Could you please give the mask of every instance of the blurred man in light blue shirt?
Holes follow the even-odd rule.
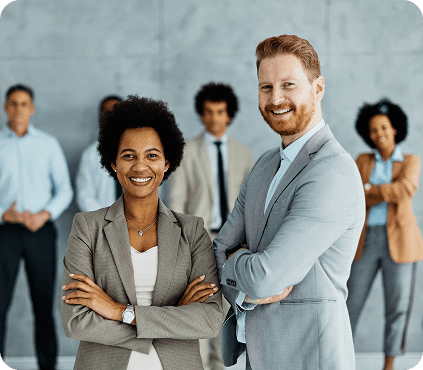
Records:
[[[76,201],[80,210],[84,212],[92,211],[109,206],[117,200],[122,193],[122,188],[117,180],[110,176],[108,172],[101,166],[99,153],[97,151],[97,140],[92,143],[83,151],[77,173],[75,182],[76,188]],[[99,114],[112,109],[114,105],[121,102],[122,98],[116,95],[108,95],[100,103]]]
[[[39,369],[55,369],[56,364],[57,346],[53,315],[53,298],[56,261],[56,233],[53,223],[70,204],[73,194],[66,159],[57,139],[31,125],[30,118],[35,112],[32,90],[24,85],[14,85],[7,91],[4,109],[8,117],[8,126],[0,132],[0,353],[4,357],[4,350],[6,314],[10,305],[14,285],[17,275],[21,257],[24,261],[35,315],[35,335]],[[13,328],[13,322],[9,326]]]

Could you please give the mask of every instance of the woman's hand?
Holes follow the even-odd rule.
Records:
[[[64,290],[76,290],[76,291],[69,293],[62,297],[62,298],[67,304],[80,305],[87,307],[91,309],[106,319],[118,321],[122,321],[122,314],[126,307],[126,305],[118,303],[112,299],[96,284],[88,277],[80,274],[71,274],[68,276],[77,281],[67,284],[61,288]]]
[[[205,277],[203,274],[202,276],[198,277],[191,282],[187,287],[183,295],[179,301],[177,306],[187,305],[191,303],[197,302],[201,303],[218,291],[218,289],[214,284],[206,283],[202,283]]]

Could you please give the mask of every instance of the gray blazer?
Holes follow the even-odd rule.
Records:
[[[199,216],[203,218],[206,228],[210,233],[210,227],[212,220],[213,194],[214,194],[212,172],[209,155],[207,149],[203,133],[189,140],[184,152],[184,158],[180,166],[170,178],[169,205],[172,210],[186,214]],[[250,149],[245,145],[229,137],[228,143],[229,155],[227,187],[228,201],[228,209],[232,210],[237,196],[244,181],[253,164],[253,158]]]
[[[101,369],[126,370],[131,351],[147,353],[153,343],[164,369],[198,370],[203,368],[199,352],[198,339],[218,336],[223,320],[222,305],[222,297],[220,292],[209,298],[203,303],[194,303],[180,307],[176,306],[186,287],[195,278],[205,273],[205,282],[218,284],[217,272],[210,239],[205,229],[201,218],[179,214],[171,211],[159,200],[158,235],[158,273],[151,306],[137,306],[134,278],[127,227],[124,212],[122,197],[109,207],[92,212],[76,214],[68,242],[68,246],[64,260],[63,285],[72,282],[69,273],[77,273],[86,275],[99,285],[111,298],[120,303],[135,305],[136,326],[105,319],[87,307],[62,303],[62,317],[64,329],[67,336],[81,341],[77,355],[74,369]]]
[[[358,170],[354,162],[335,139],[327,124],[305,144],[285,174],[265,213],[264,206],[269,186],[280,164],[279,148],[269,150],[257,161],[243,185],[233,210],[223,228],[214,241],[214,246],[223,292],[232,306],[222,330],[222,356],[226,366],[233,365],[245,347],[236,341],[235,330],[236,324],[234,312],[237,308],[235,301],[240,291],[254,299],[268,297],[282,293],[288,286],[295,286],[287,298],[277,303],[257,306],[246,314],[246,346],[252,370],[277,370],[284,369],[307,370],[349,370],[355,368],[354,351],[348,313],[346,306],[347,289],[346,284],[365,217],[364,193]],[[224,251],[246,240],[250,249],[237,251],[227,262]]]

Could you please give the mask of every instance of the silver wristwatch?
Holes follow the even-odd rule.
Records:
[[[128,304],[127,307],[122,314],[122,317],[123,323],[130,324],[131,324],[134,319],[135,315],[134,310],[134,306]]]

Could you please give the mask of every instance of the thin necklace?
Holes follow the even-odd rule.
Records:
[[[133,227],[138,231],[138,235],[141,236],[142,236],[145,231],[155,224],[158,220],[157,218],[152,224],[151,224],[146,228],[144,230],[140,230],[134,226],[130,220],[125,216],[126,219],[131,225]]]

